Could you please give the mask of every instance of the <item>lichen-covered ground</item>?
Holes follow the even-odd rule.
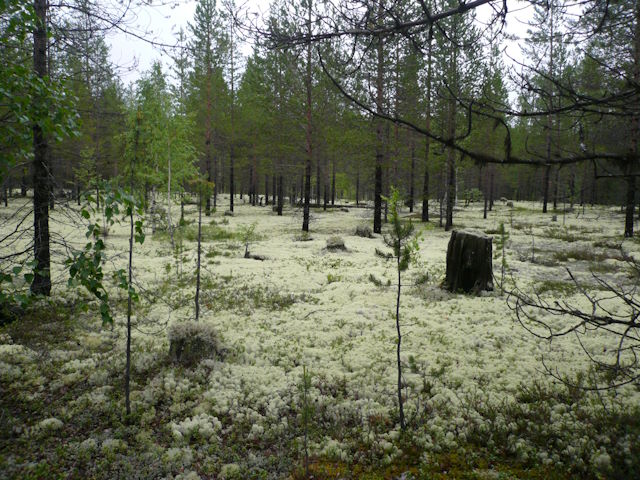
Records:
[[[194,318],[195,260],[194,224],[180,227],[178,253],[172,250],[167,233],[152,234],[147,221],[147,240],[134,250],[134,280],[141,299],[135,308],[132,368],[132,417],[125,419],[123,394],[126,298],[113,286],[114,327],[103,327],[95,304],[83,290],[66,287],[66,273],[58,266],[53,274],[56,284],[52,299],[34,304],[20,320],[0,328],[0,478],[190,478],[304,478],[303,437],[307,435],[312,478],[632,478],[640,475],[640,394],[637,383],[612,391],[593,392],[567,386],[546,374],[541,360],[572,382],[587,385],[596,373],[583,349],[603,360],[614,350],[616,337],[594,332],[577,338],[572,336],[550,342],[538,340],[517,323],[504,295],[497,291],[476,297],[441,291],[449,233],[433,224],[415,223],[421,236],[417,262],[404,274],[401,313],[403,328],[402,358],[405,366],[407,432],[401,432],[397,423],[394,265],[374,253],[385,248],[382,237],[364,238],[353,235],[357,226],[371,223],[371,209],[314,210],[309,238],[300,235],[301,211],[287,208],[280,218],[268,208],[240,204],[232,218],[219,212],[205,218],[201,321],[216,327],[222,354],[185,369],[169,361],[168,326]],[[538,205],[517,203],[513,209],[499,202],[485,221],[477,204],[455,212],[456,225],[494,233],[502,220],[510,236],[506,245],[509,285],[588,308],[583,295],[568,279],[567,266],[590,292],[599,294],[591,270],[616,284],[637,284],[619,250],[637,256],[640,242],[622,239],[623,217],[615,207],[582,208],[552,221],[551,214],[540,215]],[[86,241],[79,218],[59,208],[53,212],[54,260],[60,264],[65,254],[59,239],[80,246]],[[107,236],[108,269],[126,267],[127,225],[116,225]],[[238,232],[255,222],[258,239],[250,244],[251,253],[266,257],[264,261],[245,259]],[[0,212],[0,235],[15,227],[13,214],[24,202],[17,199]],[[328,237],[342,236],[348,251],[334,253],[325,248]],[[304,392],[303,367],[310,373],[310,387]],[[187,206],[187,223],[196,218],[194,205]],[[499,272],[500,258],[494,259],[494,274]],[[613,299],[610,309],[625,309]],[[383,282],[376,287],[370,276]]]

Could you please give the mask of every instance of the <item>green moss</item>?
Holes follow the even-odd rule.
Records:
[[[552,293],[564,296],[569,295],[576,293],[577,289],[576,285],[573,283],[568,281],[552,280],[545,280],[536,284],[535,289],[538,294]]]

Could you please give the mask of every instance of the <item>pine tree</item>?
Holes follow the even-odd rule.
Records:
[[[227,88],[223,76],[223,70],[228,52],[228,44],[220,13],[217,9],[215,0],[199,0],[195,10],[194,22],[189,24],[189,29],[193,38],[188,45],[193,61],[190,84],[191,88],[191,105],[197,112],[197,119],[196,123],[199,127],[198,134],[201,140],[196,144],[202,149],[204,156],[203,172],[207,181],[217,184],[218,160],[222,157],[221,132],[221,126],[225,119],[224,113],[227,96]],[[209,195],[205,200],[205,214],[209,215],[211,211],[211,199]],[[213,189],[214,207],[217,202],[217,185]]]

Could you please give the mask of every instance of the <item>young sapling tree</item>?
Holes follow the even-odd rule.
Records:
[[[506,244],[509,238],[509,233],[507,232],[503,222],[501,222],[498,229],[498,237],[496,240],[496,259],[500,255],[501,263],[501,275],[500,286],[501,294],[505,293],[504,292],[504,276],[507,265],[506,255],[505,254]]]
[[[132,284],[132,259],[134,242],[142,244],[145,238],[142,217],[144,210],[142,202],[136,201],[133,195],[111,187],[109,183],[104,183],[98,190],[97,197],[88,196],[88,202],[81,211],[82,217],[90,221],[86,234],[89,241],[81,251],[72,251],[72,256],[65,262],[69,269],[69,286],[80,285],[86,288],[100,303],[100,313],[104,324],[113,324],[108,292],[103,282],[104,276],[102,268],[105,260],[105,253],[106,245],[100,237],[101,229],[97,222],[92,222],[92,215],[102,208],[103,220],[109,226],[113,225],[122,213],[122,220],[129,220],[130,226],[130,231],[128,259],[128,276],[123,269],[118,269],[113,275],[119,288],[127,291],[128,302],[127,311],[127,338],[125,380],[125,408],[128,417],[131,412],[130,403],[131,328],[132,303],[139,300],[138,294]],[[134,215],[140,219],[134,221]]]
[[[401,355],[402,335],[400,319],[400,312],[402,277],[402,272],[406,271],[413,260],[419,248],[417,235],[410,219],[407,223],[401,219],[399,211],[401,199],[398,190],[392,187],[390,197],[383,200],[389,205],[391,229],[383,235],[385,244],[392,249],[392,254],[382,254],[383,258],[395,261],[397,274],[397,288],[395,316],[397,339],[396,357],[397,363],[397,390],[400,426],[403,431],[406,427],[402,393],[402,368]]]
[[[202,241],[202,205],[204,200],[208,201],[213,190],[213,183],[203,179],[199,178],[196,181],[196,186],[198,193],[198,223],[197,246],[196,284],[195,301],[195,320],[198,321],[200,314],[200,306],[199,299],[200,295],[201,273],[201,257],[202,249],[201,245]]]
[[[303,435],[304,464],[305,478],[310,478],[309,473],[309,448],[308,448],[310,428],[310,423],[314,414],[314,407],[309,399],[309,395],[311,387],[311,375],[305,364],[303,367],[302,383],[299,387],[302,396],[301,401],[301,415]]]
[[[255,232],[256,227],[257,223],[253,222],[252,224],[246,225],[241,226],[239,230],[239,235],[241,240],[245,247],[244,258],[251,258],[250,249],[250,244],[258,238]]]

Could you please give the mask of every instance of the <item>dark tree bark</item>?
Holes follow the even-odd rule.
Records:
[[[425,136],[425,154],[424,177],[422,197],[422,208],[421,219],[424,223],[429,221],[429,168],[430,146],[430,137]],[[428,40],[427,62],[426,109],[426,122],[425,126],[427,131],[431,131],[431,99],[432,77],[432,30],[430,30]]]
[[[449,231],[453,226],[453,210],[455,202],[456,190],[456,180],[455,153],[452,149],[448,149],[449,151],[447,158],[447,178],[446,201],[446,208],[445,231]]]
[[[550,176],[550,172],[551,166],[547,165],[545,168],[543,180],[543,208],[542,212],[545,213],[547,212],[548,204],[549,188]]]
[[[319,159],[316,163],[316,174],[315,203],[317,207],[320,206],[321,200],[321,167]]]
[[[277,214],[278,216],[282,216],[283,208],[283,200],[284,202],[283,194],[284,190],[283,189],[283,177],[281,174],[278,179],[278,189],[277,210]]]
[[[360,205],[359,204],[360,183],[360,171],[359,164],[356,173],[356,190],[355,194],[356,198],[356,206]]]
[[[132,295],[130,290],[132,283],[132,260],[134,236],[133,206],[129,214],[130,220],[129,256],[128,259],[128,290],[127,313],[127,330],[126,353],[125,378],[125,405],[127,417],[131,414],[130,397],[131,347],[131,330],[132,326],[131,322],[132,314]]]
[[[184,218],[184,192],[181,192],[180,195],[180,225],[183,225],[185,221]]]
[[[203,188],[201,186],[198,195],[198,226],[197,249],[197,260],[196,281],[195,304],[195,320],[198,321],[200,314],[200,307],[199,302],[200,286],[201,280],[200,282],[201,258],[201,238],[202,228],[201,230],[202,222],[202,205],[203,201],[202,196],[202,192]],[[207,198],[209,198],[208,191],[207,193]]]
[[[456,151],[449,147],[447,150],[447,188],[446,197],[447,201],[446,208],[446,215],[445,230],[448,231],[453,227],[453,210],[455,202],[456,192]],[[455,139],[456,131],[457,102],[452,94],[448,100],[447,117],[447,135],[450,140]],[[449,65],[449,78],[454,92],[456,91],[458,82],[458,63],[457,65],[458,52],[457,48],[453,48],[453,50],[450,54]]]
[[[211,165],[211,143],[212,139],[211,114],[211,109],[212,107],[210,97],[210,93],[208,93],[207,106],[207,125],[206,129],[205,152],[205,168],[206,178],[208,182],[212,182]],[[206,195],[205,215],[209,216],[211,213],[211,200],[210,195]],[[207,87],[210,91],[210,81],[207,81]]]
[[[640,135],[640,116],[636,113],[631,120],[630,157],[628,161],[626,174],[627,174],[626,210],[625,215],[625,225],[624,236],[629,238],[633,237],[634,229],[633,219],[635,206],[636,187],[635,170],[640,162],[638,160],[638,143]],[[634,83],[640,82],[640,2],[636,2],[635,13],[634,39],[633,54],[633,75]],[[635,106],[637,107],[637,101]]]
[[[218,165],[219,167],[218,155],[214,155],[213,160],[213,208],[216,209],[217,207],[218,185]]]
[[[276,205],[277,203],[276,199],[277,197],[277,182],[275,174],[272,177],[272,191],[273,205]]]
[[[483,209],[483,219],[487,219],[487,216],[489,196],[488,193],[484,187],[486,184],[486,179],[483,177],[487,177],[487,170],[480,167],[479,180],[480,185],[479,188],[483,195],[484,202]]]
[[[21,197],[26,197],[27,193],[27,169],[26,167],[22,169],[22,174],[20,188],[20,193]],[[35,38],[35,33],[34,32],[34,36]],[[34,40],[34,45],[35,43],[35,39]]]
[[[452,292],[478,293],[483,290],[493,291],[492,256],[492,238],[479,233],[454,230],[449,241],[447,255],[446,278],[443,287]]]
[[[336,192],[335,187],[336,189],[335,183],[336,185],[336,167],[335,156],[332,160],[332,175],[331,196],[331,206],[335,205]]]
[[[489,211],[492,211],[494,205],[495,193],[495,173],[494,166],[492,165],[488,168],[490,168],[489,183]]]
[[[133,206],[131,206],[130,215],[130,231],[129,244],[128,267],[128,278],[127,319],[127,332],[126,353],[125,376],[125,404],[127,420],[131,413],[130,402],[131,343],[132,291],[131,293],[132,277],[132,262],[134,235]],[[142,116],[139,109],[136,116],[136,123],[134,135],[134,155],[130,162],[130,186],[130,194],[134,196],[134,169],[138,162],[138,151],[140,135],[140,129]]]
[[[384,150],[384,129],[383,120],[379,117],[375,119],[376,127],[375,177],[374,190],[374,222],[373,229],[374,233],[381,233],[382,207],[382,174]],[[379,115],[383,114],[384,89],[383,78],[384,61],[383,40],[382,36],[378,36],[376,49],[377,59],[376,84],[376,110]],[[378,9],[378,13],[381,20],[384,9],[383,0],[379,0]]]
[[[624,236],[628,238],[633,237],[634,229],[634,211],[635,207],[636,185],[636,180],[634,175],[630,175],[626,177],[627,188],[626,195],[625,224]]]
[[[576,179],[575,165],[571,167],[571,168],[569,176],[569,187],[570,203],[570,207],[573,208],[575,203],[575,177]]]
[[[50,295],[51,289],[50,265],[49,204],[50,187],[49,177],[48,152],[49,147],[41,126],[36,122],[32,125],[34,154],[33,165],[33,180],[34,196],[33,200],[34,212],[34,250],[36,265],[34,276],[30,289],[33,294]],[[38,21],[34,34],[34,71],[39,78],[44,80],[46,76],[47,60],[47,0],[34,0],[34,8]],[[36,98],[36,102],[41,101]]]
[[[233,150],[233,146],[231,146],[230,167],[229,179],[230,193],[229,192],[230,200],[230,204],[229,209],[232,213],[234,210],[235,184],[235,160]]]
[[[550,23],[549,48],[549,55],[548,78],[554,78],[554,17],[552,13],[549,15]],[[549,163],[551,159],[552,143],[553,121],[551,113],[547,114],[546,137],[546,158]],[[544,175],[543,184],[543,213],[547,212],[548,208],[550,175],[551,165],[547,164]],[[550,112],[553,108],[553,85],[549,85],[547,94],[548,94],[547,106]]]
[[[409,198],[408,202],[409,204],[409,210],[412,214],[414,209],[415,183],[414,179],[415,175],[415,143],[414,134],[410,133],[411,137],[410,144],[410,156],[411,160],[410,173]]]
[[[560,166],[556,167],[554,183],[553,209],[557,211],[558,200],[559,202],[559,198],[560,170]]]
[[[304,193],[303,222],[302,231],[309,232],[309,206],[311,190],[312,146],[312,89],[311,44],[307,44],[307,59],[305,84],[306,94],[306,127],[305,131],[306,137],[306,155],[305,170]],[[308,19],[307,32],[311,36],[311,15],[312,1],[308,0]],[[320,184],[319,163],[318,161],[317,184],[318,191],[317,194],[317,203],[319,206],[319,190]]]

